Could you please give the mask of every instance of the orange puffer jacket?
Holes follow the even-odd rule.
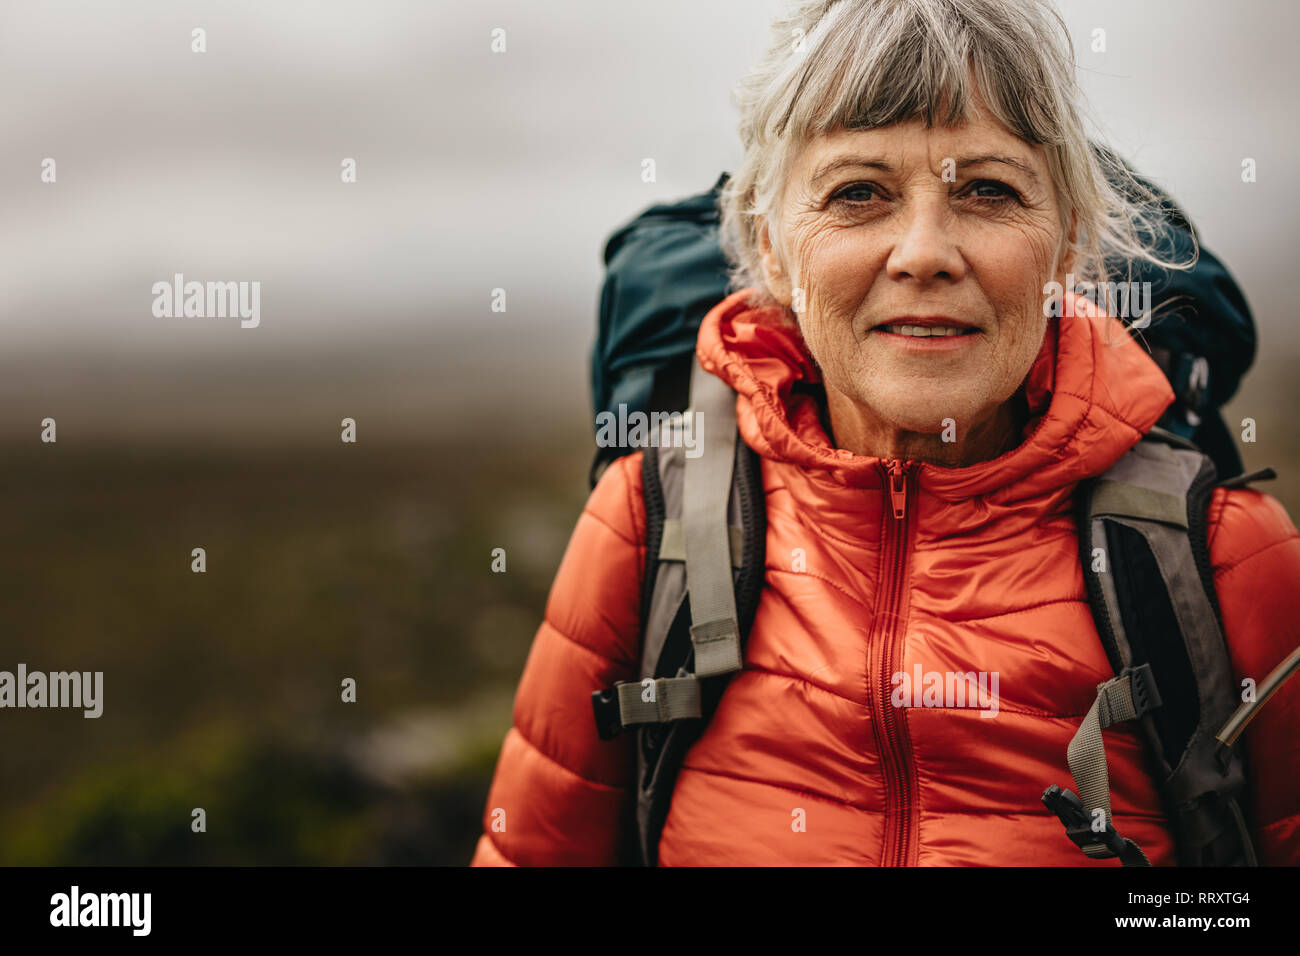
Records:
[[[898,865],[1120,865],[1086,859],[1039,800],[1048,783],[1072,787],[1065,750],[1110,669],[1092,619],[1080,567],[1072,500],[1078,480],[1101,473],[1139,440],[1174,398],[1164,375],[1115,319],[1077,316],[1052,321],[1025,385],[1031,415],[1021,445],[996,459],[961,468],[904,462],[903,519],[893,518],[886,461],[831,447],[814,398],[794,387],[820,378],[798,332],[781,323],[779,309],[750,309],[742,292],[729,296],[705,317],[697,343],[701,363],[738,391],[737,413],[743,440],[760,455],[767,507],[766,580],[740,671],[733,676],[706,731],[685,756],[658,849],[662,865],[831,864]],[[601,478],[577,523],[525,668],[486,809],[474,864],[613,864],[633,814],[634,734],[598,740],[590,692],[639,677],[639,592],[646,555],[639,452],[615,462]],[[1209,517],[1210,554],[1235,677],[1260,679],[1300,643],[1300,535],[1278,501],[1253,489],[1214,490]],[[1251,809],[1261,862],[1300,864],[1300,678],[1281,689],[1245,733]],[[1132,723],[1106,730],[1115,825],[1158,865],[1176,863],[1171,835]],[[971,672],[998,676],[995,717],[969,706],[893,706],[894,673]]]

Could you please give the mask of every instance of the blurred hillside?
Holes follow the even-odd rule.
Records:
[[[0,608],[7,668],[104,671],[104,713],[92,721],[77,711],[7,710],[0,754],[0,863],[464,863],[472,850],[497,749],[510,722],[510,701],[556,565],[582,502],[588,450],[581,417],[552,434],[493,427],[406,444],[373,440],[360,416],[361,442],[345,446],[329,428],[323,441],[286,440],[258,445],[150,444],[128,439],[79,443],[61,432],[57,446],[10,440],[2,445],[5,548],[0,554]],[[207,834],[189,832],[193,807],[207,810]],[[207,549],[207,573],[189,570],[193,547]],[[340,681],[357,680],[357,703],[340,702]],[[505,548],[507,572],[490,572],[491,550]]]

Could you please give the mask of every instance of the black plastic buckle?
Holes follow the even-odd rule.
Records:
[[[1136,719],[1149,712],[1162,706],[1162,699],[1157,687],[1150,663],[1145,663],[1137,667],[1124,668],[1120,676],[1129,675]]]
[[[593,709],[598,736],[602,740],[610,740],[617,736],[625,729],[622,721],[617,688],[625,681],[619,681],[611,688],[593,692],[591,696]]]
[[[1073,791],[1052,784],[1044,792],[1041,799],[1043,804],[1056,815],[1065,828],[1068,836],[1080,849],[1101,841],[1100,836],[1091,829],[1092,820],[1084,808],[1080,799]]]
[[[1119,857],[1126,850],[1126,841],[1107,819],[1105,831],[1097,831],[1092,828],[1093,819],[1084,807],[1079,797],[1069,789],[1062,790],[1058,785],[1051,785],[1044,792],[1041,799],[1043,804],[1056,815],[1065,827],[1067,835],[1081,851],[1100,842],[1109,850],[1112,856]]]

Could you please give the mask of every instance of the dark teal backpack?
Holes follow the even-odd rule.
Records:
[[[1244,799],[1245,759],[1233,746],[1260,704],[1300,665],[1300,649],[1263,681],[1254,704],[1240,704],[1224,642],[1206,544],[1206,514],[1212,489],[1275,476],[1270,468],[1248,475],[1217,408],[1232,395],[1254,355],[1254,323],[1240,291],[1220,263],[1202,249],[1198,265],[1189,273],[1136,272],[1137,281],[1152,281],[1154,303],[1174,303],[1142,333],[1178,397],[1157,426],[1106,474],[1082,483],[1077,496],[1081,561],[1097,628],[1117,677],[1103,684],[1066,757],[1081,794],[1050,785],[1041,797],[1085,855],[1145,866],[1141,850],[1113,829],[1101,729],[1124,720],[1136,720],[1175,835],[1181,865],[1254,865]],[[698,328],[704,314],[726,295],[726,263],[717,242],[717,200],[726,175],[707,193],[650,209],[613,234],[605,249],[606,274],[592,368],[595,411],[613,414],[693,411],[703,415],[703,453],[689,458],[669,433],[642,444],[648,556],[642,587],[641,680],[593,690],[592,701],[598,732],[605,740],[628,729],[638,735],[636,862],[653,866],[679,766],[716,708],[730,675],[742,667],[744,645],[764,584],[765,507],[759,458],[736,434],[734,393],[693,359]],[[1171,201],[1166,205],[1180,252],[1194,243],[1190,224]],[[598,446],[590,477],[593,485],[608,464],[635,447]]]
[[[727,264],[718,241],[718,198],[729,176],[724,172],[711,190],[675,203],[652,206],[612,234],[604,247],[605,278],[600,297],[598,331],[591,358],[591,383],[594,412],[618,414],[620,404],[629,412],[680,411],[686,407],[692,359],[701,318],[727,294]],[[1237,284],[1218,259],[1202,247],[1197,264],[1188,272],[1162,270],[1143,262],[1134,266],[1133,282],[1151,282],[1155,319],[1139,335],[1168,378],[1177,398],[1156,425],[1195,443],[1212,458],[1221,479],[1237,476],[1244,469],[1237,447],[1218,409],[1232,397],[1256,353],[1256,332],[1251,312]],[[1175,259],[1186,259],[1197,246],[1194,229],[1178,206],[1149,184],[1145,184],[1162,199],[1171,229],[1161,247]],[[631,449],[598,446],[589,475],[592,488],[605,466]]]

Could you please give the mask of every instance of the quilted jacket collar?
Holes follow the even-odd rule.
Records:
[[[920,488],[950,502],[984,496],[1005,502],[1041,496],[1105,471],[1145,434],[1175,397],[1164,374],[1116,319],[1101,315],[1086,300],[1074,297],[1074,316],[1050,320],[1042,345],[1024,384],[1030,415],[1018,446],[997,458],[960,468],[918,463]],[[808,472],[814,481],[852,487],[879,486],[882,460],[833,447],[820,421],[817,400],[795,385],[820,382],[820,374],[799,333],[779,307],[753,308],[747,301],[753,289],[733,293],[711,310],[702,322],[697,349],[702,365],[738,391],[738,420],[743,440],[766,458],[791,463]]]

